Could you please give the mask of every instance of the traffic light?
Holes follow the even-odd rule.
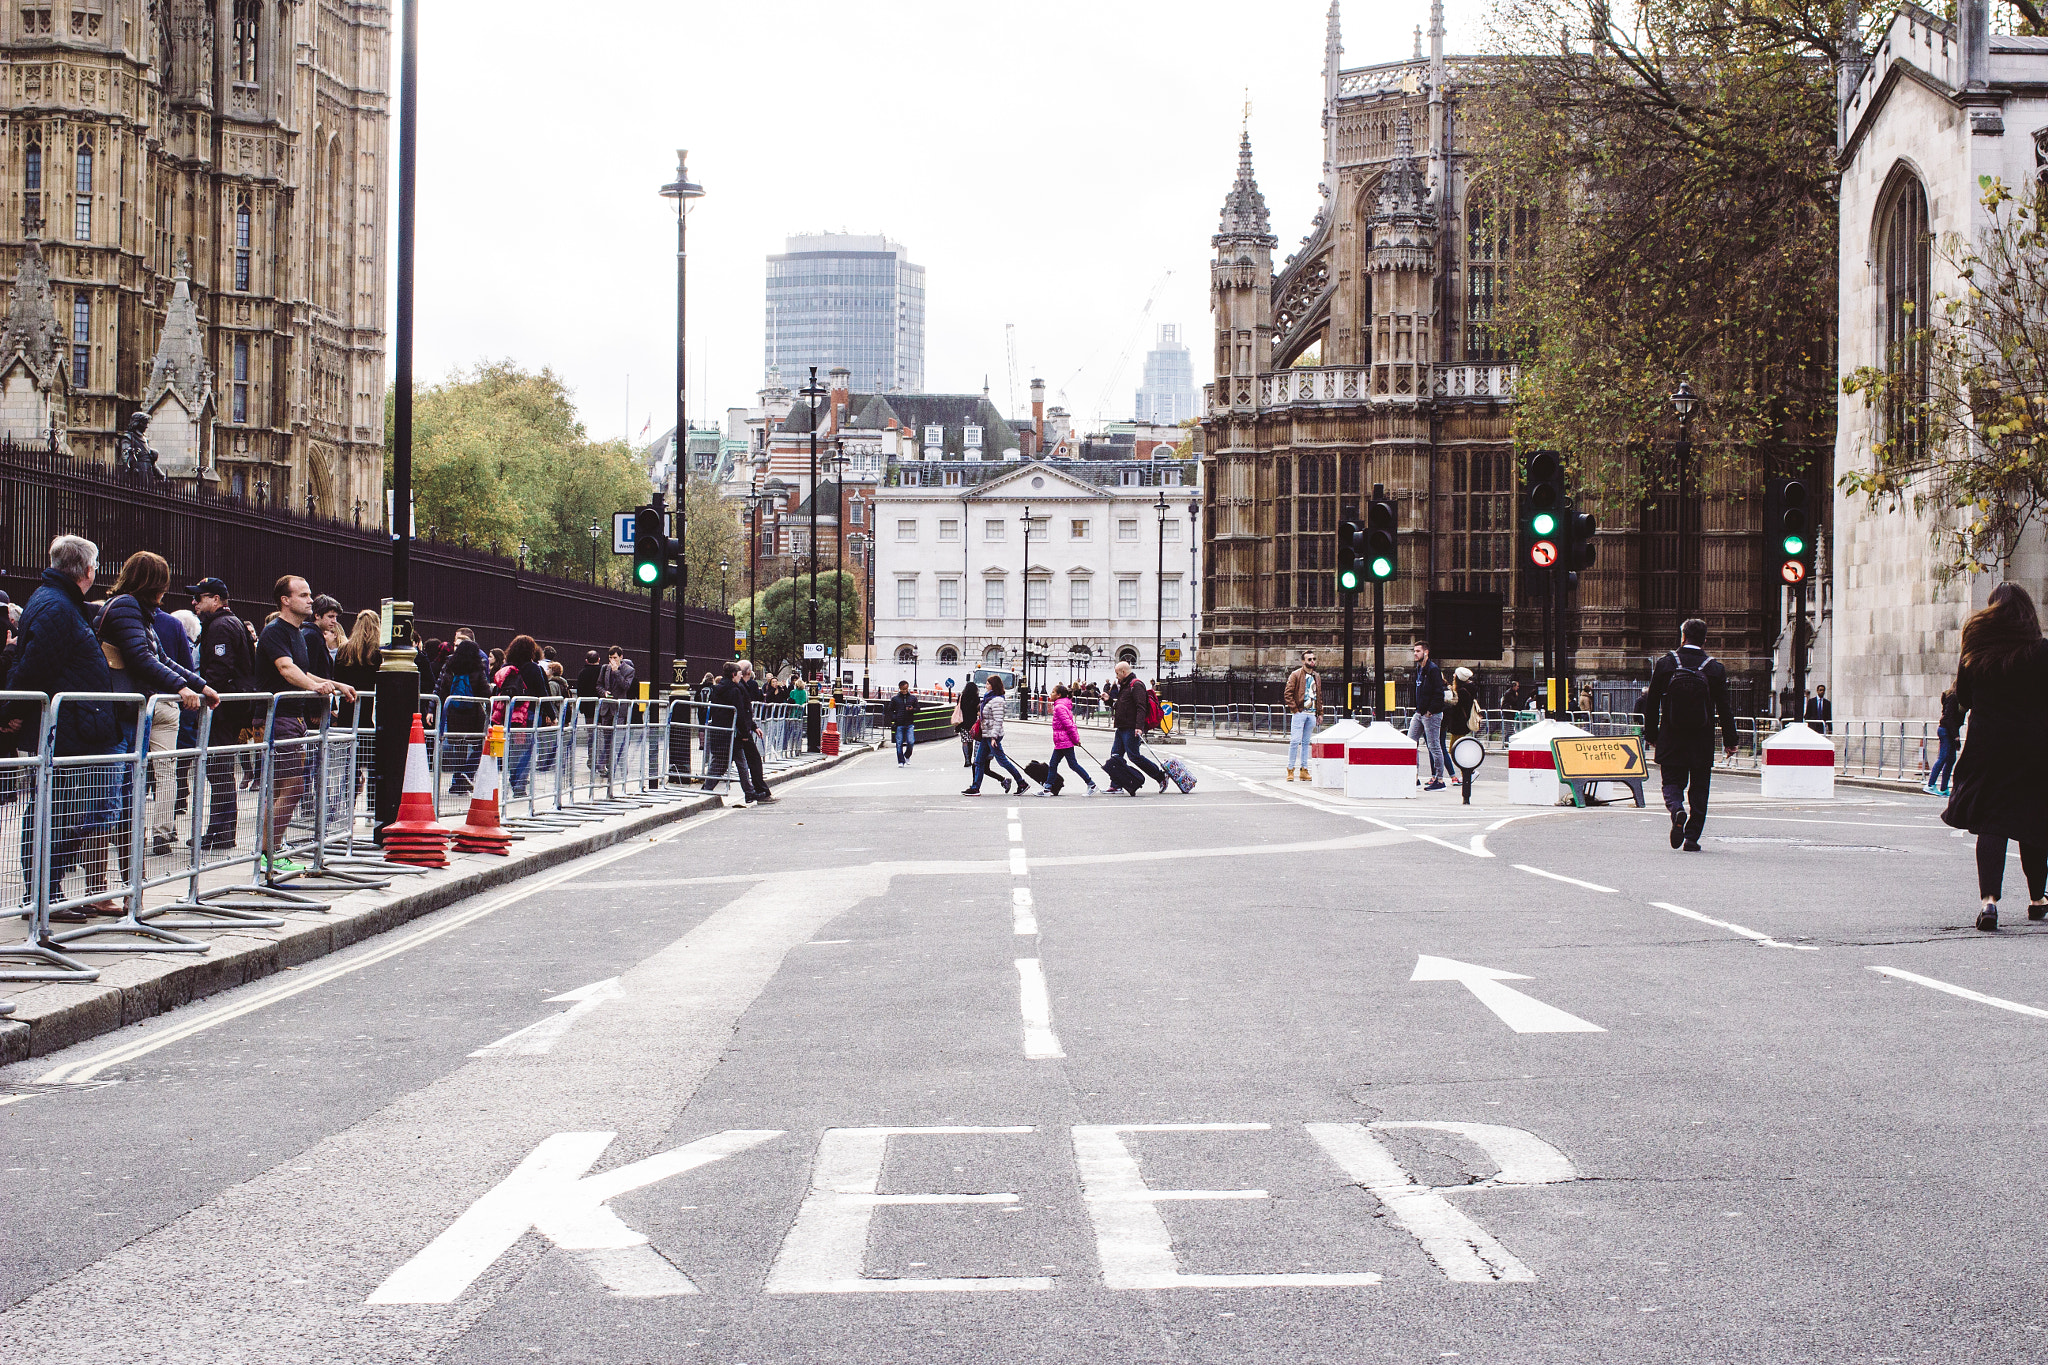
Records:
[[[1562,462],[1555,452],[1538,451],[1527,460],[1523,496],[1523,526],[1526,563],[1538,569],[1551,569],[1562,559],[1561,534],[1564,530],[1565,500]]]
[[[1767,502],[1766,528],[1768,561],[1777,566],[1777,576],[1781,584],[1792,586],[1803,584],[1810,575],[1814,564],[1817,531],[1809,486],[1803,479],[1788,478],[1771,480]]]
[[[1347,520],[1341,524],[1338,533],[1337,586],[1342,593],[1353,593],[1359,590],[1364,576],[1363,547],[1363,530],[1356,521]]]
[[[1571,511],[1564,518],[1565,530],[1564,562],[1568,571],[1574,572],[1590,567],[1595,561],[1597,550],[1596,540],[1597,522],[1593,514]]]
[[[1398,546],[1395,505],[1390,499],[1374,498],[1368,504],[1363,556],[1365,572],[1372,581],[1382,583],[1393,580],[1398,574]]]
[[[667,537],[663,513],[649,506],[642,506],[634,512],[634,581],[640,587],[657,590],[669,581],[672,551]]]

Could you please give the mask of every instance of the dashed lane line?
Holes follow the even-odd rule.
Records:
[[[1490,859],[1496,856],[1485,847],[1485,833],[1474,835],[1465,846],[1358,811],[1335,806],[1294,793],[1278,790],[1235,772],[1205,763],[1196,762],[1191,764],[1235,782],[1244,790],[1272,799],[1287,801],[1310,809],[1354,819],[1402,834],[1407,838],[1430,843],[1469,856]]]
[[[1528,865],[1516,864],[1514,868],[1531,874],[1580,887],[1591,891],[1608,894],[1618,894],[1617,889],[1581,880]]]
[[[1978,1003],[2037,1018],[2048,1019],[2048,1011],[1975,991],[1936,979],[1888,966],[1870,966],[1869,970],[1920,985]]]
[[[1022,958],[1015,961],[1020,981],[1020,1003],[1024,1026],[1024,1050],[1027,1060],[1063,1059],[1064,1053],[1052,1026],[1049,993],[1040,961],[1036,958]]]
[[[1036,936],[1038,932],[1032,893],[1029,887],[1015,887],[1013,891],[1013,932],[1017,937]]]
[[[1723,929],[1752,940],[1759,946],[1788,949],[1798,951],[1820,951],[1817,945],[1794,944],[1778,941],[1763,933],[1740,925],[1710,917],[1674,904],[1662,902],[1649,902],[1655,907],[1715,927]]]

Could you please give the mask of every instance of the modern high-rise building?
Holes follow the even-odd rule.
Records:
[[[1157,346],[1147,355],[1141,385],[1136,394],[1135,420],[1142,424],[1172,425],[1200,415],[1199,396],[1195,386],[1191,351],[1179,340],[1177,324],[1162,324],[1159,329]]]
[[[853,388],[877,392],[920,392],[924,385],[925,270],[908,259],[907,248],[880,235],[828,233],[788,237],[784,253],[767,257],[765,365],[793,386],[801,383],[810,366],[817,366],[821,377],[838,365],[851,371]]]

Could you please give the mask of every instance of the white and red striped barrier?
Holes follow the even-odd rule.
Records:
[[[1512,735],[1508,743],[1508,799],[1511,804],[1551,806],[1570,800],[1570,789],[1557,780],[1552,741],[1561,738],[1589,736],[1589,731],[1568,723],[1545,719]]]
[[[1314,787],[1342,791],[1346,785],[1347,761],[1347,746],[1366,729],[1355,720],[1346,716],[1312,737],[1309,769]]]
[[[1832,739],[1817,732],[1803,722],[1793,722],[1763,742],[1762,795],[1767,798],[1832,799],[1837,753]]]
[[[1362,728],[1346,744],[1344,795],[1353,798],[1414,798],[1418,791],[1415,780],[1418,743],[1385,722],[1381,721]]]

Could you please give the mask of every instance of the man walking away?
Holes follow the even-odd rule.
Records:
[[[1119,662],[1115,669],[1117,691],[1114,709],[1115,732],[1109,760],[1125,759],[1145,776],[1157,782],[1161,793],[1165,792],[1168,780],[1164,771],[1142,754],[1140,737],[1150,724],[1150,690],[1127,663]],[[1104,769],[1109,770],[1111,763],[1106,760]],[[1117,779],[1112,771],[1112,783]]]
[[[1640,708],[1645,740],[1654,746],[1661,771],[1663,798],[1671,816],[1670,847],[1696,853],[1707,810],[1713,760],[1714,729],[1717,716],[1726,755],[1732,759],[1739,742],[1727,691],[1724,665],[1705,651],[1706,623],[1695,617],[1682,624],[1681,646],[1658,660]]]
[[[208,577],[186,588],[201,622],[198,650],[200,676],[221,695],[257,692],[254,652],[246,624],[229,608],[229,588],[219,577]],[[200,848],[205,852],[233,848],[239,811],[233,747],[243,743],[243,734],[255,718],[255,701],[225,701],[214,710],[209,731],[206,767],[208,817]]]
[[[1413,646],[1414,672],[1412,691],[1415,712],[1411,719],[1408,733],[1411,740],[1421,739],[1427,751],[1431,768],[1431,779],[1423,790],[1436,791],[1445,789],[1444,774],[1446,762],[1442,749],[1442,715],[1445,704],[1445,684],[1441,670],[1430,656],[1430,646],[1419,642]]]
[[[1311,781],[1309,762],[1312,755],[1312,735],[1321,718],[1322,703],[1315,651],[1304,651],[1301,666],[1289,676],[1285,685],[1284,699],[1289,718],[1289,740],[1287,780]]]
[[[313,595],[305,579],[287,574],[273,588],[279,611],[261,633],[257,643],[258,675],[261,688],[274,694],[296,691],[312,692],[323,699],[338,693],[350,702],[356,699],[355,688],[309,674],[305,628],[313,613]],[[308,707],[317,715],[325,702],[275,702],[270,736],[273,741],[273,806],[268,829],[263,832],[259,865],[270,877],[303,871],[304,866],[277,853],[304,791],[308,765],[305,743]]]
[[[1813,694],[1806,702],[1804,719],[1817,733],[1831,734],[1832,706],[1827,696],[1825,685],[1817,685]]]
[[[898,690],[884,705],[884,720],[891,727],[894,736],[898,766],[905,766],[914,749],[915,737],[916,702],[907,680],[899,680]]]

